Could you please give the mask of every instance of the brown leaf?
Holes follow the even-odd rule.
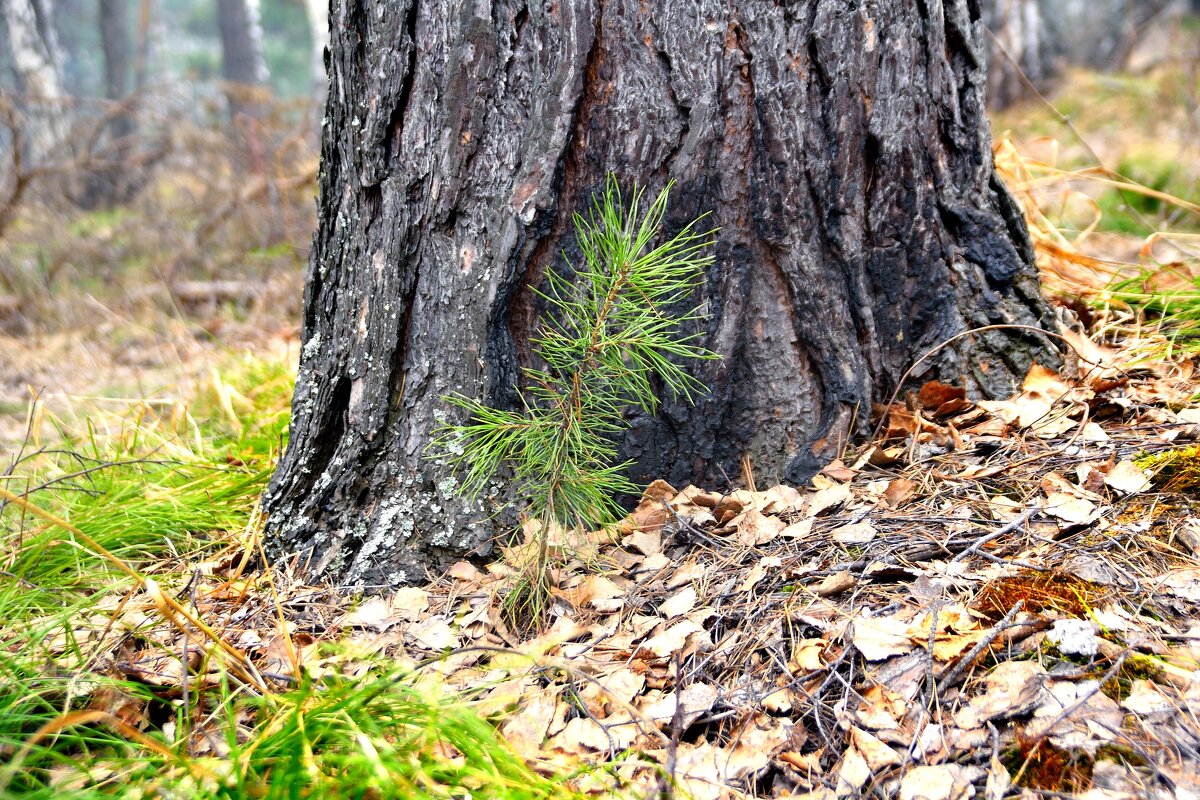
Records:
[[[672,692],[645,704],[641,710],[646,718],[664,725],[670,725],[674,718],[677,706],[681,706],[682,726],[685,730],[703,714],[711,710],[719,695],[719,690],[714,686],[700,681],[689,685],[681,691]]]
[[[477,580],[481,577],[477,568],[471,563],[464,561],[458,561],[449,568],[448,573],[449,576],[461,581],[470,582]]]
[[[737,529],[737,539],[738,544],[752,547],[768,543],[778,536],[787,526],[776,516],[767,516],[752,508],[745,511],[731,522]]]
[[[763,513],[778,515],[792,513],[797,513],[803,510],[805,500],[804,495],[794,488],[783,484],[778,484],[761,493],[765,496],[766,501],[762,509]]]
[[[648,533],[657,533],[665,523],[669,514],[662,501],[676,496],[678,492],[669,484],[660,479],[654,481],[645,489],[643,496],[635,510],[628,519],[633,529]]]
[[[916,493],[916,485],[914,482],[904,478],[895,478],[889,482],[884,493],[884,497],[885,501],[889,507],[894,509],[898,508],[902,505]]]
[[[541,748],[558,705],[558,692],[542,691],[526,695],[518,710],[505,717],[500,729],[506,740],[519,753],[533,753]]]
[[[638,655],[642,657],[648,657],[642,653],[647,653],[651,656],[661,658],[682,650],[688,637],[695,633],[703,632],[703,626],[689,619],[684,619],[668,627],[661,633],[644,642],[638,650]]]
[[[622,539],[622,547],[648,556],[660,553],[662,548],[662,536],[658,531],[643,531],[639,530],[627,536]]]
[[[1071,525],[1081,525],[1093,523],[1100,517],[1100,510],[1089,500],[1063,492],[1056,492],[1049,495],[1046,500],[1045,511],[1049,514]]]
[[[848,571],[844,570],[828,576],[812,589],[819,596],[826,597],[835,595],[848,590],[857,585],[857,578]]]
[[[726,780],[743,780],[757,775],[768,767],[774,754],[788,748],[798,748],[804,744],[804,735],[797,736],[796,725],[791,721],[759,712],[748,714],[744,721],[735,728],[732,736],[733,744],[729,750],[726,766]]]
[[[948,385],[936,380],[931,380],[924,384],[918,392],[918,398],[923,408],[927,410],[934,410],[952,401],[964,400],[966,396],[965,388]]]
[[[899,728],[899,721],[907,712],[908,704],[903,696],[876,682],[861,693],[862,700],[854,711],[854,716],[861,726],[874,730],[895,730]]]
[[[613,743],[605,729],[588,717],[576,717],[568,722],[564,730],[551,740],[551,745],[564,752],[580,755],[584,755],[593,752],[607,753]]]
[[[821,473],[837,481],[847,482],[853,479],[857,474],[857,472],[847,467],[839,458],[822,468]]]
[[[1121,460],[1103,477],[1103,483],[1123,495],[1139,494],[1150,488],[1151,482],[1144,472],[1129,460]]]
[[[1044,684],[1047,677],[1045,668],[1033,661],[1004,661],[992,669],[985,681],[985,691],[969,700],[968,704],[960,709],[955,716],[955,723],[962,729],[980,728],[991,719],[1012,717],[1028,713],[1041,705],[1045,698]]]
[[[675,496],[671,501],[672,505],[692,504],[711,509],[715,508],[721,499],[721,495],[714,492],[708,492],[693,485],[690,485]]]
[[[855,749],[859,751],[867,765],[873,773],[878,773],[887,767],[899,764],[903,761],[898,753],[875,736],[860,728],[851,725],[850,730],[851,742]]]

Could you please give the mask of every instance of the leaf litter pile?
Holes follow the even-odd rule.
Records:
[[[1122,354],[1064,328],[1075,354],[1058,373],[1035,364],[1016,398],[970,402],[960,389],[932,382],[883,410],[874,444],[843,454],[805,489],[753,487],[724,493],[654,482],[632,514],[613,530],[552,532],[555,589],[548,626],[526,634],[505,623],[504,597],[519,578],[520,545],[486,568],[462,562],[429,585],[358,599],[292,580],[286,563],[261,576],[245,570],[255,545],[195,568],[191,582],[167,594],[152,581],[95,615],[76,637],[98,654],[96,670],[133,680],[185,705],[222,679],[265,690],[335,676],[367,681],[398,667],[419,674],[419,685],[463,693],[536,770],[576,772],[575,788],[594,795],[724,797],[898,797],[904,800],[1018,796],[1200,798],[1200,508],[1200,423],[1190,362],[1146,360],[1122,369]],[[224,757],[230,752],[229,721],[214,712],[189,721],[189,755]],[[138,738],[150,723],[144,702],[110,692],[91,701],[99,716]],[[219,641],[226,667],[208,656]]]

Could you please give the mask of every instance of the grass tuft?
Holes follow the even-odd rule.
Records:
[[[242,653],[220,638],[228,629],[208,625],[188,589],[199,574],[221,560],[244,564],[257,553],[257,504],[285,438],[292,376],[284,364],[245,359],[212,376],[206,391],[189,409],[177,403],[132,403],[116,414],[96,411],[80,421],[36,410],[29,439],[0,482],[10,499],[0,510],[4,560],[0,570],[0,797],[57,798],[147,797],[182,798],[386,797],[531,799],[575,796],[565,779],[536,774],[457,695],[443,694],[390,665],[374,664],[357,678],[334,675],[262,678]],[[171,649],[186,630],[184,655]]]

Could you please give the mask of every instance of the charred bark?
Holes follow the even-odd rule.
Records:
[[[445,4],[412,0],[334,0],[331,19],[330,88],[323,142],[320,213],[304,300],[303,343],[289,444],[267,497],[273,554],[297,553],[310,574],[368,586],[417,580],[465,553],[484,554],[503,520],[489,520],[490,504],[460,501],[445,466],[424,455],[431,431],[451,409],[439,398],[455,390],[514,407],[539,309],[534,287],[576,255],[570,221],[614,171],[623,185],[678,183],[669,214],[675,227],[707,212],[719,230],[713,267],[698,298],[710,312],[705,343],[725,358],[693,367],[712,392],[693,406],[668,402],[657,417],[633,417],[623,445],[638,478],[723,487],[747,454],[762,480],[805,481],[850,436],[865,430],[870,411],[921,353],[965,330],[999,323],[1049,327],[1022,218],[993,172],[984,103],[985,73],[977,3],[966,0],[818,0],[787,4],[657,0]],[[1004,396],[1035,359],[1055,361],[1048,339],[1025,328],[965,336],[920,367],[913,378],[963,383],[974,396]]]

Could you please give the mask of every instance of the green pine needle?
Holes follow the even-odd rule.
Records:
[[[611,174],[604,193],[598,197],[588,217],[573,216],[583,260],[571,280],[550,272],[544,290],[535,290],[547,306],[531,345],[543,368],[523,370],[528,387],[522,411],[503,411],[458,394],[444,399],[463,412],[468,422],[441,426],[433,449],[458,472],[462,495],[476,498],[496,475],[506,470],[515,478],[530,517],[580,528],[613,521],[622,513],[615,497],[638,489],[624,474],[627,463],[614,463],[619,452],[613,437],[625,427],[623,412],[629,405],[650,414],[659,407],[656,378],[669,394],[691,401],[706,388],[680,365],[689,360],[719,357],[700,344],[701,332],[685,333],[705,318],[698,307],[678,314],[673,309],[693,296],[713,258],[709,253],[715,230],[696,231],[697,220],[659,245],[670,183],[642,213],[643,190],[636,188],[627,207]]]

